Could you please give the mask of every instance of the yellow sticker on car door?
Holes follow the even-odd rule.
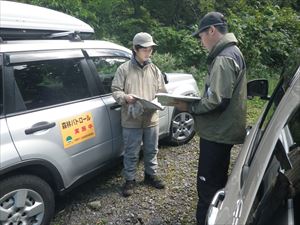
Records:
[[[60,127],[63,140],[64,149],[65,148],[67,148],[92,138],[96,136],[95,132],[93,119],[92,114],[89,112],[70,118],[68,118],[60,122]]]

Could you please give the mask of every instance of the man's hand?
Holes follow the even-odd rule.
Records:
[[[136,102],[136,97],[135,99],[132,95],[128,94],[130,95],[125,95],[125,99],[128,104],[132,104]]]
[[[174,102],[174,106],[177,110],[182,111],[188,111],[188,103],[184,101],[179,100],[175,100]]]

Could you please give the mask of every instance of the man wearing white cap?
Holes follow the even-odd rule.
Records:
[[[137,106],[135,96],[151,101],[155,98],[155,94],[159,92],[166,92],[163,76],[158,68],[150,60],[153,50],[153,46],[156,46],[151,35],[144,32],[136,34],[133,39],[133,55],[131,59],[120,66],[117,71],[113,80],[112,85],[113,96],[118,104],[122,105],[121,114],[121,122],[123,129],[124,159],[123,158],[125,183],[122,189],[122,193],[125,198],[132,195],[136,183],[135,179],[137,163],[139,158],[139,154],[141,143],[143,143],[143,150],[145,174],[144,183],[159,189],[163,189],[166,185],[158,178],[157,173],[158,165],[157,161],[158,145],[158,137],[159,129],[158,125],[159,119],[158,111],[150,109],[141,109],[134,113],[129,113],[133,105]]]

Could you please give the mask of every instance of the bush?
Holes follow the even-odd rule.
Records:
[[[134,0],[130,1],[124,0],[104,0],[94,1],[72,0],[17,0],[58,10],[74,16],[90,24],[95,30],[97,39],[108,39],[131,48],[131,42],[135,33],[143,31],[151,33],[158,44],[157,53],[162,54],[162,64],[175,71],[181,70],[190,71],[196,74],[196,78],[200,80],[206,68],[206,53],[195,38],[191,37],[193,22],[198,23],[196,17],[201,17],[207,12],[213,10],[223,11],[227,18],[230,26],[229,30],[235,34],[239,41],[239,45],[244,55],[248,69],[248,74],[252,77],[271,77],[284,67],[284,62],[293,50],[300,47],[300,21],[296,10],[300,11],[296,0],[285,1],[281,0],[239,0],[235,1],[229,0],[222,1],[206,0],[186,0],[180,1],[170,0],[166,1]],[[170,56],[175,59],[171,65],[167,65],[168,60]]]
[[[152,59],[153,63],[159,67],[162,72],[183,72],[182,70],[178,69],[178,63],[175,57],[173,57],[171,53],[167,53],[163,54],[155,53],[152,57]]]
[[[240,46],[245,58],[250,72],[259,70],[263,71],[274,70],[280,71],[284,65],[285,60],[294,49],[300,46],[300,27],[299,18],[295,12],[290,8],[281,8],[270,3],[252,6],[246,5],[240,1],[235,8],[228,10],[229,15],[228,17],[230,28],[237,36],[240,42]],[[243,10],[237,10],[237,8],[243,8]],[[255,76],[255,74],[251,74],[251,76]],[[263,75],[268,75],[264,73]]]
[[[153,34],[159,45],[157,49],[158,52],[163,54],[166,53],[171,53],[177,59],[178,67],[185,69],[185,68],[194,66],[195,67],[200,68],[204,66],[206,62],[204,50],[200,46],[197,40],[191,36],[191,32],[187,30],[177,30],[171,27],[154,27]]]

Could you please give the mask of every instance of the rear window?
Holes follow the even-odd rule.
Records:
[[[39,61],[19,64],[12,66],[15,79],[24,102],[27,109],[34,109],[38,108],[86,98],[91,96],[83,71],[81,67],[80,59],[61,59],[57,60]]]

